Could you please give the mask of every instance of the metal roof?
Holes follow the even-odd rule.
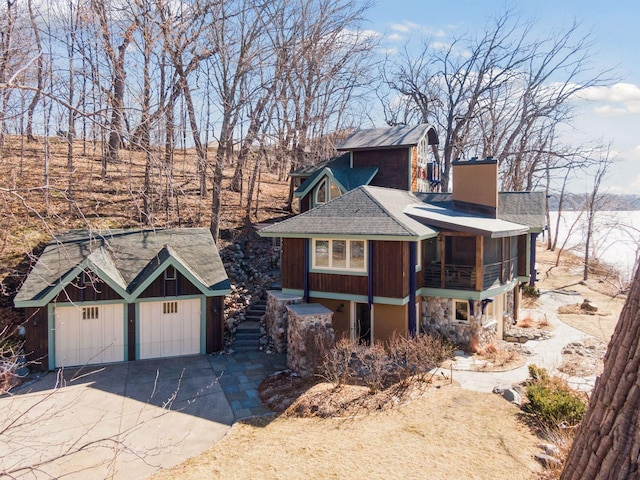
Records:
[[[435,130],[431,125],[425,124],[414,126],[397,126],[385,128],[379,128],[363,130],[357,130],[347,137],[336,149],[340,151],[365,149],[386,148],[417,145],[428,134],[428,144],[437,144],[438,140]]]

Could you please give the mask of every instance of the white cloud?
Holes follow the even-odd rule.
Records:
[[[442,29],[437,29],[429,26],[417,24],[417,23],[405,20],[400,23],[392,23],[390,27],[393,31],[406,34],[413,32],[419,32],[423,34],[423,35],[441,38],[446,36],[446,32]]]
[[[392,41],[401,41],[405,39],[405,37],[397,33],[395,33],[388,35],[387,38]]]
[[[590,101],[605,104],[595,108],[595,113],[605,116],[613,116],[629,114],[640,114],[640,86],[628,83],[617,83],[611,86],[589,87],[580,93],[580,98]]]

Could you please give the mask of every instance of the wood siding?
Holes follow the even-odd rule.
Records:
[[[345,275],[326,273],[317,273],[311,272],[309,279],[309,287],[310,291],[316,291],[337,293],[359,295],[367,295],[367,288],[368,280],[366,276]]]
[[[418,191],[418,150],[417,146],[415,147],[411,147],[411,191],[415,192]]]
[[[31,370],[44,371],[48,370],[48,310],[46,306],[39,308],[25,308],[25,321],[24,325],[26,333],[24,349],[26,353],[26,357],[29,362],[33,362],[29,366]]]
[[[352,152],[353,164],[353,168],[372,167],[378,167],[378,172],[369,185],[393,188],[404,190],[410,190],[409,179],[410,174],[409,147],[399,148],[379,150],[365,150]]]
[[[127,358],[130,362],[136,360],[136,314],[135,316],[136,309],[136,304],[128,304],[127,307],[127,333],[128,345]]]
[[[527,267],[527,245],[529,240],[527,235],[521,235],[517,237],[517,258],[518,256],[517,275],[520,276],[528,276]],[[532,264],[531,269],[536,268]]]
[[[199,295],[203,293],[186,278],[180,272],[176,271],[176,280],[164,280],[164,274],[160,274],[139,296],[139,298],[152,298],[170,296]]]
[[[118,293],[100,279],[93,275],[91,282],[81,286],[81,275],[74,280],[66,285],[58,295],[52,301],[53,303],[70,302],[75,303],[85,301],[101,301],[118,300],[123,298]]]
[[[282,250],[281,280],[283,288],[301,290],[304,288],[304,246],[305,239],[295,238],[283,238],[281,246]]]
[[[312,189],[308,194],[301,198],[300,199],[300,212],[298,213],[303,213],[309,210],[310,209],[311,201],[311,196],[313,195],[314,189]]]
[[[224,296],[218,297],[210,297],[206,299],[206,353],[211,353],[219,351],[224,348]]]
[[[373,290],[375,296],[379,296],[395,298],[403,298],[409,295],[409,242],[387,241],[378,241],[374,243],[374,257]]]

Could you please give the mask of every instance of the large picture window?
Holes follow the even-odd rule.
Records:
[[[313,239],[313,258],[312,265],[314,269],[323,269],[353,271],[362,272],[366,271],[366,240],[320,239]]]

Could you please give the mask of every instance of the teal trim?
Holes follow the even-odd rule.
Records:
[[[124,338],[123,336],[124,342],[123,361],[128,361],[128,304],[124,303],[123,306],[123,320]]]
[[[135,302],[135,360],[140,360],[140,304]]]
[[[206,298],[200,297],[200,311],[201,309],[200,316],[200,354],[206,354],[206,311]]]
[[[518,282],[527,282],[531,279],[527,276],[519,276],[518,278]]]
[[[225,295],[230,293],[230,289],[218,290],[210,290],[208,286],[204,282],[189,271],[182,263],[178,261],[172,256],[170,256],[157,267],[154,272],[150,275],[130,294],[132,300],[128,303],[133,303],[138,296],[145,291],[147,287],[161,275],[162,275],[168,266],[172,266],[184,276],[206,296],[211,297]]]
[[[327,178],[336,183],[340,190],[342,194],[346,193],[347,189],[341,182],[337,180],[330,168],[325,167],[320,175],[318,175],[314,181],[310,183],[304,191],[300,192],[295,191],[294,196],[302,198],[308,194],[312,190],[323,180]],[[315,206],[315,194],[312,199]]]
[[[332,292],[310,291],[308,296],[316,298],[352,301],[360,303],[367,303],[369,298],[365,295],[345,294]],[[402,298],[397,298],[374,296],[373,299],[374,304],[380,304],[397,305],[401,306],[407,304],[409,301],[409,296]],[[282,293],[287,295],[302,296],[303,292],[302,290],[292,289],[283,289]]]
[[[366,235],[344,234],[303,233],[259,232],[257,233],[262,237],[299,238],[315,238],[338,239],[363,239],[367,240],[414,241],[423,240],[439,236],[437,232],[420,235],[408,235],[404,236],[392,235]]]
[[[310,272],[316,273],[327,274],[347,275],[354,276],[367,276],[367,272],[365,271],[344,270],[338,269],[334,270],[328,269],[318,269],[310,268]]]
[[[418,290],[418,295],[430,297],[434,297],[458,299],[467,299],[479,301],[487,298],[491,298],[511,290],[515,287],[519,280],[512,280],[512,281],[504,285],[486,290],[480,291],[455,290],[451,289],[443,289],[423,287]]]
[[[55,356],[55,312],[53,304],[48,304],[47,307],[48,336],[48,369],[53,371],[56,367]]]

